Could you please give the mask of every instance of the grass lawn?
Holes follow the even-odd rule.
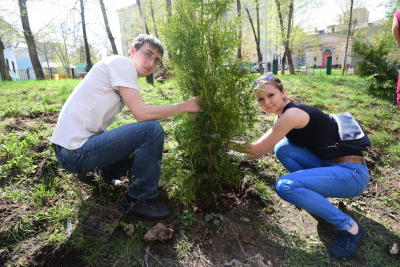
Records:
[[[213,208],[205,208],[198,204],[184,205],[176,196],[176,188],[171,177],[167,177],[175,167],[180,155],[176,153],[176,142],[173,136],[177,117],[160,121],[167,133],[164,152],[161,198],[175,209],[174,215],[160,221],[174,230],[173,239],[165,242],[147,243],[142,239],[146,231],[157,223],[138,218],[124,217],[107,243],[95,242],[83,233],[81,224],[88,218],[84,207],[98,198],[117,205],[124,194],[124,189],[114,189],[104,184],[96,174],[94,184],[85,184],[58,166],[49,143],[49,139],[62,105],[79,80],[0,82],[0,265],[15,266],[208,266],[230,264],[234,260],[249,264],[261,258],[267,266],[400,266],[400,256],[388,255],[389,247],[395,242],[400,243],[400,113],[394,105],[378,98],[368,95],[366,81],[356,76],[342,76],[337,75],[327,76],[317,72],[313,75],[285,75],[279,77],[294,100],[315,106],[329,113],[351,112],[368,132],[373,145],[366,155],[371,176],[369,186],[361,196],[352,199],[332,200],[367,228],[367,237],[356,257],[345,260],[336,260],[329,257],[327,249],[332,242],[333,230],[306,213],[279,199],[273,191],[274,180],[286,172],[273,155],[268,155],[258,160],[243,160],[239,166],[243,175],[241,184],[217,196],[218,202]],[[150,87],[141,79],[142,95],[148,104],[167,104],[182,100],[172,78],[165,83]],[[254,139],[269,128],[274,118],[260,113],[260,122],[253,132],[248,133],[249,139]],[[115,127],[134,121],[129,111],[125,107],[111,127]],[[122,227],[132,226],[136,229],[132,235],[125,234]]]

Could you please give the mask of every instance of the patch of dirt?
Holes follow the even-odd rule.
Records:
[[[9,132],[16,131],[30,130],[34,129],[36,124],[36,120],[28,119],[23,119],[18,117],[16,118],[8,118],[3,121],[5,130]]]
[[[50,124],[55,124],[57,122],[59,113],[53,113],[46,115],[43,117],[41,118],[43,118],[43,122]]]
[[[16,267],[17,266],[29,266],[36,265],[35,261],[36,257],[36,255],[41,253],[42,250],[44,245],[42,240],[34,236],[29,238],[28,238],[19,243],[18,244],[19,252],[11,254],[7,264],[10,264],[17,263]],[[11,266],[13,265],[8,265]]]
[[[382,153],[383,152],[374,147],[370,147],[368,150],[368,153],[366,157],[367,165],[367,166],[370,170],[374,169],[378,167],[377,163],[379,163],[381,158],[384,156],[388,156],[386,154]]]
[[[8,235],[9,233],[9,229],[13,229],[16,225],[28,213],[32,210],[32,206],[28,204],[15,203],[11,200],[5,199],[7,198],[0,197],[0,244],[4,249],[4,251],[0,252],[0,264],[10,262],[14,262],[16,256],[11,254],[11,248],[17,241]],[[23,247],[26,249],[29,244],[32,240],[28,239],[24,241],[28,242],[24,247],[22,244],[21,248]],[[24,253],[18,253],[18,258],[25,254],[25,250]]]
[[[84,255],[83,251],[76,249],[72,247],[63,246],[51,251],[50,248],[45,249],[41,251],[41,253],[37,255],[34,262],[39,266],[48,267],[55,267],[53,266],[62,267],[69,267],[73,266],[76,267],[87,266],[82,259],[83,254]]]
[[[39,122],[43,122],[49,124],[55,124],[57,121],[58,117],[58,113],[48,112],[33,112],[33,113],[26,115],[28,116],[9,117],[7,118],[3,121],[4,129],[9,132],[18,131],[29,130],[33,130]]]
[[[25,118],[28,118],[32,119],[37,118],[41,118],[44,120],[49,120],[56,122],[57,119],[59,114],[58,112],[54,112],[50,111],[48,112],[38,111],[34,111],[25,116]],[[55,121],[54,120],[55,118]]]
[[[6,231],[10,228],[10,226],[14,224],[24,217],[25,214],[32,210],[32,206],[29,204],[14,203],[13,201],[2,197],[0,197],[0,219],[1,223],[0,228],[0,237]]]
[[[122,216],[122,213],[118,211],[115,207],[105,205],[97,203],[91,203],[84,207],[83,214],[81,225],[83,228],[84,232],[87,237],[96,241],[102,242],[106,242],[112,234],[116,227],[117,227]]]
[[[249,199],[241,202],[237,207],[232,209],[229,213],[225,214],[220,224],[216,226],[212,221],[205,226],[211,234],[198,244],[204,254],[216,265],[224,264],[235,259],[245,262],[250,257],[259,254],[263,256],[265,265],[281,266],[282,250],[283,248],[279,246],[273,233],[268,232],[263,230],[263,214],[258,212],[264,208],[256,201]]]

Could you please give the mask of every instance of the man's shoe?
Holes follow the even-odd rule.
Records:
[[[122,203],[121,208],[122,212],[127,213],[131,213],[145,217],[151,219],[158,219],[163,218],[168,216],[172,213],[172,209],[169,207],[160,203],[159,203],[157,199],[133,199],[126,195]]]
[[[359,228],[358,234],[354,235],[349,232],[345,230],[341,230],[337,232],[335,244],[330,248],[330,253],[332,257],[340,259],[341,258],[348,258],[352,256],[356,253],[358,247],[363,240],[365,236],[365,232],[362,226],[358,224]]]
[[[91,173],[78,173],[76,176],[80,181],[89,185],[94,185],[96,183],[95,178],[95,176]]]

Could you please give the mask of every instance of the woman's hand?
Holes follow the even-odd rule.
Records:
[[[229,149],[234,151],[246,154],[246,158],[252,159],[260,157],[262,155],[258,155],[253,152],[253,144],[243,144],[235,142],[231,142],[228,146]]]

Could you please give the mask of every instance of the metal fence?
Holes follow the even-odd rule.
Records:
[[[82,75],[82,73],[77,73],[75,69],[73,68],[42,68],[43,71],[45,76],[45,79],[53,79],[74,78],[80,78]],[[29,69],[19,70],[9,70],[9,73],[13,81],[28,80],[35,80],[36,78],[33,68],[27,68]],[[0,80],[3,80],[1,76]]]

